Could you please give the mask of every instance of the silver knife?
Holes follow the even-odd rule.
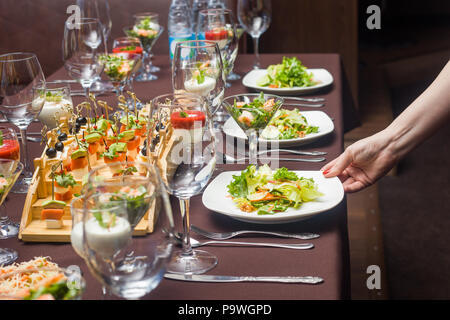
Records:
[[[168,279],[185,281],[200,282],[216,282],[220,283],[235,282],[267,282],[290,283],[315,284],[323,283],[321,282],[325,281],[322,278],[313,276],[303,276],[299,277],[293,276],[235,276],[213,275],[190,275],[167,273],[163,276]]]

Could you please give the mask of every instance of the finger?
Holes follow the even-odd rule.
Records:
[[[337,161],[338,158],[335,158],[335,159],[331,161],[321,168],[320,171],[326,171],[330,169],[330,168],[334,166],[334,165]]]
[[[350,153],[347,150],[337,158],[335,164],[329,169],[324,171],[324,176],[329,178],[330,177],[338,176],[340,174],[350,165],[352,161],[352,157]]]
[[[355,178],[350,177],[350,178],[346,180],[343,184],[344,190],[347,193],[352,193],[357,192],[365,188],[365,185],[360,181],[353,179]]]
[[[338,176],[339,180],[343,183],[350,177],[350,174],[349,174],[347,169],[346,169],[339,175]]]

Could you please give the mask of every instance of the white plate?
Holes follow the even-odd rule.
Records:
[[[263,87],[256,85],[257,81],[268,73],[266,69],[261,69],[253,70],[246,74],[243,79],[242,82],[245,87],[250,88],[255,90],[277,95],[298,95],[310,93],[330,85],[333,83],[333,76],[325,69],[320,68],[318,69],[307,69],[307,71],[312,73],[315,80],[321,82],[318,84],[313,86],[307,87],[278,88]]]
[[[301,114],[305,116],[308,124],[314,126],[318,126],[319,128],[317,133],[311,133],[302,138],[289,139],[283,140],[267,140],[259,137],[259,141],[268,145],[271,143],[277,142],[279,147],[285,147],[310,143],[316,140],[321,137],[333,132],[334,128],[333,122],[329,116],[325,113],[321,111],[301,111]],[[224,124],[223,129],[225,134],[238,139],[242,139],[247,140],[247,136],[243,130],[239,126],[231,116]]]
[[[325,211],[328,211],[336,206],[343,200],[344,192],[342,184],[337,177],[331,178],[324,178],[322,171],[295,171],[299,177],[313,178],[318,186],[318,190],[325,195],[313,201],[303,203],[298,209],[290,208],[287,211],[276,213],[272,215],[259,215],[255,212],[248,213],[240,210],[229,196],[227,186],[232,180],[232,175],[240,175],[241,171],[228,171],[220,174],[208,185],[203,194],[202,199],[203,204],[210,210],[223,214],[235,219],[246,222],[264,224],[275,224],[292,222],[306,219]]]

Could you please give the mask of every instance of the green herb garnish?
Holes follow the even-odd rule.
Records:
[[[180,117],[184,118],[188,117],[188,115],[185,111],[181,111],[180,113]]]
[[[66,187],[72,186],[72,187],[78,184],[76,182],[71,174],[66,174],[63,172],[60,173],[55,175],[55,180],[58,186],[59,185],[61,187],[68,188]]]

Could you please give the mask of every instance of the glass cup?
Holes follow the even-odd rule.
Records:
[[[39,99],[43,99],[45,101],[42,109],[38,117],[38,118],[48,129],[52,129],[58,126],[60,117],[65,117],[68,119],[72,116],[70,109],[73,109],[73,103],[71,97],[69,84],[66,84],[58,82],[46,82],[46,87],[40,95]]]

